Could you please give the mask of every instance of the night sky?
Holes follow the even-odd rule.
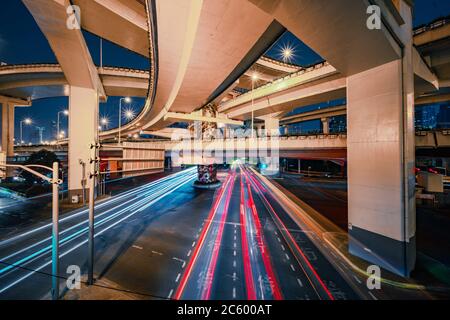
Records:
[[[47,42],[29,13],[20,0],[10,0],[3,4],[0,13],[0,61],[10,64],[37,63],[57,63],[56,59]],[[16,108],[16,137],[19,138],[19,121],[29,116],[33,121],[33,125],[24,128],[24,140],[38,142],[38,132],[34,126],[45,127],[44,140],[52,140],[56,133],[55,123],[58,111],[68,108],[68,101],[66,97],[35,100],[31,108]],[[321,61],[321,58],[288,31],[278,40],[266,54],[275,59],[281,59],[280,53],[282,47],[289,46],[296,50],[292,62],[299,65],[309,65]],[[103,40],[103,66],[117,66],[141,69],[149,69],[149,64],[147,59]],[[425,24],[439,17],[450,15],[450,1],[444,0],[415,0],[414,26]],[[110,122],[109,127],[117,126],[119,97],[109,97],[108,102],[100,105],[100,115],[109,117]],[[98,37],[85,32],[86,40],[95,64],[100,65],[100,41]],[[131,106],[137,113],[144,103],[144,99],[133,99]],[[67,120],[62,116],[61,128],[67,132]]]

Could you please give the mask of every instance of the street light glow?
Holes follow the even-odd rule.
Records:
[[[25,120],[24,118],[24,123],[29,125],[30,123],[31,125],[32,121],[30,118],[26,118]]]
[[[295,54],[294,49],[290,44],[288,44],[281,48],[281,55],[284,62],[290,62],[292,58],[293,58]]]
[[[252,79],[252,81],[257,81],[259,78],[258,74],[256,73],[258,72],[254,72],[251,77]]]
[[[135,117],[135,113],[133,109],[128,109],[126,110],[125,110],[123,114],[126,119],[129,120],[133,119]]]
[[[64,115],[68,116],[69,115],[69,111],[68,110],[64,110],[63,113]]]
[[[129,97],[125,97],[124,100],[126,103],[129,103],[133,100]]]
[[[102,125],[107,125],[109,123],[109,119],[106,117],[102,117],[104,118],[100,118],[102,119],[100,120]]]

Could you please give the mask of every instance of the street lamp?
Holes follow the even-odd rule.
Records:
[[[119,132],[118,140],[118,144],[121,144],[121,129],[122,111],[122,101],[126,101],[124,102],[129,103],[131,102],[131,98],[129,97],[123,97],[125,98],[121,98],[119,102],[119,126],[118,128]]]
[[[24,143],[23,138],[23,123],[27,124],[25,125],[29,125],[33,122],[32,121],[30,118],[27,118],[21,121],[20,122],[20,144],[23,144]]]
[[[69,111],[67,110],[62,110],[64,111],[59,111],[57,114],[57,140],[59,140],[60,132],[60,114],[65,114],[63,115],[67,116],[69,115]]]
[[[258,79],[258,74],[255,72],[254,72],[251,77],[252,83],[252,104],[251,121],[251,136],[253,139],[254,135],[254,85],[255,83]]]
[[[109,123],[109,119],[106,117],[102,117],[100,120],[101,127],[103,128],[104,125],[107,130],[107,127],[106,127]]]

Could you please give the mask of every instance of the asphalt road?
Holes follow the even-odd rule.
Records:
[[[194,168],[158,180],[154,182],[126,192],[96,205],[95,234],[95,272],[98,277],[106,274],[118,260],[126,256],[127,251],[139,246],[135,244],[148,226],[162,215],[182,205],[185,198],[191,199],[195,197],[191,185],[197,176]],[[51,240],[50,236],[51,224],[46,224],[0,242],[0,299],[40,299],[47,296],[50,290],[51,282]],[[78,265],[82,271],[86,271],[87,245],[87,210],[78,210],[64,217],[60,223],[60,261],[61,291],[64,292],[65,286],[64,278],[68,276],[66,272],[68,265]],[[125,275],[125,279],[118,278],[116,282],[123,280],[128,285],[130,279],[130,287],[121,286],[127,290],[135,291],[149,297],[160,297],[165,298],[167,294],[165,290],[155,291],[150,288],[144,289],[133,287],[133,278]],[[187,198],[183,193],[183,189],[191,192]],[[160,257],[160,252],[153,250],[156,255]],[[134,268],[139,269],[137,262]],[[168,227],[168,231],[176,232]]]
[[[358,296],[342,277],[333,264],[325,258],[298,226],[294,223],[251,171],[243,167],[232,170],[218,192],[208,217],[200,232],[198,240],[190,253],[190,259],[177,288],[172,297],[176,299],[215,299],[219,300],[238,299],[262,300],[267,299],[322,299],[326,300],[343,299],[358,299]]]
[[[252,171],[244,167],[239,167],[222,174],[222,187],[217,190],[197,190],[191,186],[196,177],[195,168],[182,171],[117,195],[96,205],[95,250],[95,278],[107,282],[110,290],[125,291],[140,299],[218,299],[222,300],[241,299],[259,300],[282,299],[355,299],[360,298],[338,271],[335,264],[324,257],[305,232],[293,221]],[[41,224],[6,240],[0,241],[0,299],[48,299],[51,286],[51,224]],[[87,269],[87,210],[78,210],[64,216],[60,223],[61,238],[60,265],[60,288],[62,297],[68,292],[64,281],[69,275],[66,271],[69,265],[78,265],[84,275]],[[77,295],[83,299],[83,290]]]

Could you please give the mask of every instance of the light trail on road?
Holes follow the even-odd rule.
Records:
[[[256,300],[255,282],[254,281],[249,251],[249,245],[247,239],[247,230],[245,202],[244,187],[243,181],[243,177],[244,176],[240,175],[240,184],[241,188],[240,197],[240,212],[241,234],[241,241],[243,256],[244,272],[246,288],[247,296],[247,300]]]
[[[190,175],[196,171],[196,168],[191,168],[185,170],[163,178],[159,179],[155,181],[133,189],[118,195],[112,198],[101,202],[96,205],[97,210],[102,208],[108,206],[115,204],[122,204],[122,200],[131,196],[138,195],[144,190],[153,187],[160,185],[168,181],[185,176]],[[28,231],[14,236],[4,240],[0,242],[0,248],[10,243],[14,242],[43,230],[52,228],[52,223],[47,223],[47,224],[32,229]],[[62,223],[69,221],[82,215],[88,213],[88,209],[82,209],[84,210],[73,212],[75,213],[69,213],[60,219],[59,222]]]
[[[199,256],[200,251],[204,247],[205,239],[207,234],[210,229],[219,207],[220,203],[231,180],[231,176],[229,174],[220,189],[207,218],[207,222],[203,228],[196,246],[190,260],[182,277],[179,285],[175,293],[174,298],[176,300],[180,300],[183,294],[194,267]]]
[[[223,232],[227,218],[230,201],[235,181],[236,172],[233,172],[230,179],[231,181],[228,187],[227,194],[224,205],[221,219],[219,223],[217,235],[214,241],[213,251],[208,270],[206,274],[206,278],[208,282],[206,286],[202,295],[202,300],[209,300],[211,296],[211,289],[213,284],[217,263],[220,248],[221,248]]]
[[[265,205],[268,209],[274,219],[274,220],[290,248],[292,252],[297,253],[296,258],[299,254],[302,259],[298,259],[298,263],[305,272],[309,281],[318,294],[319,297],[323,297],[332,300],[335,299],[306,256],[301,249],[274,209],[264,194],[263,190],[264,190],[258,180],[253,176],[252,172],[244,169],[246,177],[249,177],[249,181],[251,182],[257,193],[263,201]],[[325,292],[325,296],[322,294],[319,291]]]
[[[148,208],[186,184],[193,181],[196,177],[195,170],[191,169],[190,170],[164,178],[159,181],[140,187],[135,190],[130,191],[119,197],[121,200],[125,197],[133,197],[130,200],[123,202],[101,214],[97,218],[111,212],[115,213],[96,221],[96,229],[95,238],[107,231],[134,215]],[[36,251],[12,263],[6,262],[7,266],[0,270],[2,277],[11,276],[11,272],[23,270],[22,267],[44,257],[51,252],[51,246],[47,246]],[[35,268],[24,276],[20,277],[12,282],[8,285],[0,289],[0,293],[2,293],[49,265],[52,261],[48,261]],[[61,239],[61,247],[65,247],[76,239],[87,232],[88,228],[85,227]],[[78,248],[87,243],[87,239],[79,243],[74,243],[74,246],[61,253],[60,258],[61,258]],[[75,229],[72,227],[61,233],[66,233]],[[78,226],[88,222],[85,220],[75,225]],[[38,242],[42,243],[52,238],[47,238]],[[127,206],[116,212],[113,211],[123,206]],[[35,247],[34,244],[25,249],[31,249]],[[20,254],[28,250],[20,249]],[[118,202],[115,198],[112,204]],[[13,254],[9,256],[15,256],[18,254]],[[103,226],[103,230],[98,228]],[[110,224],[106,223],[113,222]]]

